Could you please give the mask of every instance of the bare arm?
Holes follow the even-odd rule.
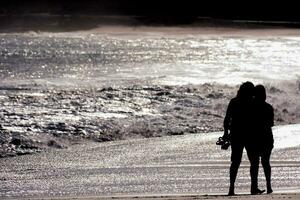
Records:
[[[230,101],[227,108],[226,114],[224,120],[224,125],[223,123],[224,129],[224,134],[223,136],[227,137],[229,134],[229,130],[231,122],[232,116],[232,101]]]
[[[270,127],[273,127],[274,125],[274,110],[272,106],[270,106]]]

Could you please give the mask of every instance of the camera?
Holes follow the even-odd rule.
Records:
[[[220,137],[219,136],[217,143],[216,141],[216,145],[220,145],[221,147],[221,149],[226,150],[229,148],[230,144],[230,140],[228,138]]]

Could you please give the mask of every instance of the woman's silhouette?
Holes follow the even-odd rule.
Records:
[[[254,121],[255,127],[254,134],[254,138],[256,138],[254,145],[257,145],[253,148],[258,150],[256,151],[261,158],[261,162],[265,173],[267,189],[267,193],[269,194],[273,192],[271,185],[271,173],[270,158],[273,147],[274,141],[271,127],[274,125],[274,114],[273,107],[265,101],[266,99],[266,91],[264,85],[257,85],[254,89],[254,114],[255,112]]]
[[[241,162],[243,151],[247,141],[247,136],[252,133],[253,105],[253,93],[254,87],[253,83],[249,82],[244,82],[240,87],[235,98],[231,99],[227,109],[226,114],[224,121],[224,133],[223,137],[228,139],[229,135],[229,131],[230,129],[231,151],[231,156],[230,177],[230,186],[228,195],[234,195],[234,186],[239,167]],[[256,192],[261,191],[256,188]]]

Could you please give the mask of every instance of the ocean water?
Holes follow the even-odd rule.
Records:
[[[230,158],[230,151],[221,151],[215,142],[222,132],[212,133],[208,130],[221,130],[225,106],[230,98],[232,87],[210,85],[177,87],[185,84],[216,83],[234,85],[250,79],[256,83],[267,82],[293,81],[300,78],[300,37],[271,37],[171,35],[113,35],[82,33],[33,33],[0,34],[0,90],[1,154],[14,156],[46,150],[42,153],[22,156],[1,158],[0,186],[0,197],[7,198],[53,196],[77,196],[133,194],[157,194],[226,193],[228,188],[228,173]],[[300,128],[298,124],[274,127],[275,146],[272,157],[273,175],[275,191],[283,188],[287,190],[295,189],[299,192],[299,162]],[[272,99],[277,109],[277,121],[282,118],[285,124],[295,122],[299,117],[299,90],[293,86],[286,91],[273,87]],[[250,186],[248,166],[244,156],[237,185],[240,192],[248,191]],[[120,136],[130,140],[72,145],[59,139],[89,138],[98,141],[118,140]],[[148,139],[132,139],[139,136],[148,137],[172,135],[179,135],[184,133],[201,133]],[[83,86],[99,87],[99,90],[76,88]],[[69,147],[66,149],[46,148],[45,146]],[[43,90],[30,90],[36,86],[47,87]],[[22,142],[17,149],[12,140]],[[52,86],[64,88],[60,90],[52,90]],[[261,173],[260,184],[265,184]],[[70,85],[74,90],[65,90]],[[113,87],[101,87],[106,84]],[[27,86],[20,89],[16,86]]]
[[[246,80],[258,82],[270,82],[280,80],[291,80],[298,79],[300,75],[300,37],[290,37],[276,36],[272,37],[212,36],[200,36],[194,35],[178,36],[158,35],[154,37],[138,34],[132,36],[122,35],[113,35],[78,33],[51,34],[41,33],[0,34],[0,85],[21,84],[62,85],[70,85],[119,84],[129,81],[149,81],[156,84],[172,85],[193,84],[212,82],[231,84],[238,84]]]
[[[275,108],[275,123],[280,124],[299,123],[299,95],[300,85],[298,80],[300,76],[300,37],[272,36],[233,36],[211,35],[154,33],[142,32],[113,34],[82,32],[56,33],[45,33],[27,32],[29,33],[0,34],[0,119],[2,135],[0,139],[3,151],[0,155],[16,154],[12,141],[23,141],[38,148],[51,145],[50,139],[56,140],[58,136],[67,136],[71,140],[78,136],[103,141],[139,137],[149,137],[201,132],[222,131],[222,122],[229,99],[236,93],[236,86],[225,86],[221,84],[237,85],[243,81],[250,80],[259,83],[278,82],[278,85],[272,83],[268,85],[268,100]],[[217,84],[196,85],[202,83],[221,83]],[[287,84],[280,83],[288,80]]]

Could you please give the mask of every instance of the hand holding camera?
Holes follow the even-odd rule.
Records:
[[[221,149],[226,150],[229,148],[230,144],[230,139],[229,135],[224,134],[222,137],[219,137],[217,143],[216,141],[216,145],[220,145],[221,147]]]

